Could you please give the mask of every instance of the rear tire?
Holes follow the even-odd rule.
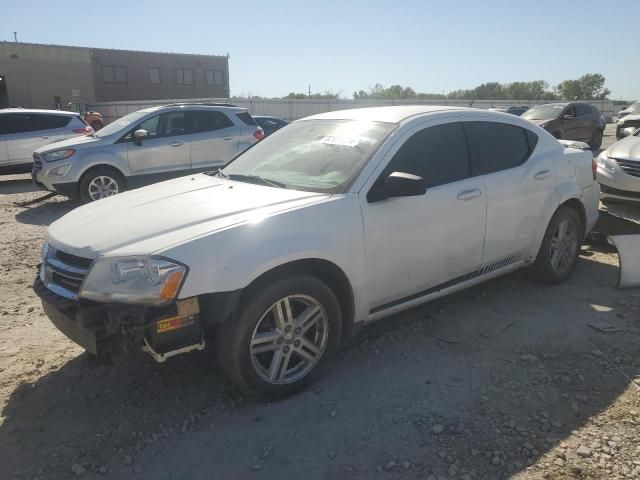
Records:
[[[556,212],[552,218],[545,233],[538,255],[534,264],[530,269],[530,274],[537,281],[547,284],[555,284],[563,282],[571,276],[579,257],[584,231],[579,215],[574,209],[566,206],[561,206]]]
[[[327,368],[339,345],[342,327],[341,311],[335,295],[329,287],[317,278],[304,274],[293,274],[258,286],[250,290],[243,302],[244,306],[236,316],[225,321],[216,332],[216,348],[219,365],[228,378],[246,394],[268,401],[282,399],[303,390],[320,376]]]
[[[126,190],[126,185],[124,179],[120,173],[114,169],[109,167],[98,167],[84,174],[79,184],[79,197],[83,203],[88,203],[110,196],[120,193]]]

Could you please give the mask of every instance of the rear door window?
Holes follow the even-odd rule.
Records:
[[[593,112],[591,107],[589,106],[583,105],[579,105],[575,107],[576,112],[576,116],[591,116]]]
[[[448,123],[426,128],[414,134],[402,145],[385,170],[381,177],[382,181],[390,174],[394,172],[402,172],[417,175],[424,179],[428,188],[462,180],[470,176],[470,166],[463,128],[460,123]]]
[[[188,113],[190,127],[192,133],[199,133],[219,130],[234,126],[234,124],[224,113],[217,111],[196,110]]]
[[[51,115],[41,114],[37,116],[37,122],[39,126],[39,129],[47,130],[48,129],[54,129],[66,127],[70,122],[72,117],[65,115]]]
[[[538,137],[532,132],[521,127],[509,124],[496,122],[465,122],[464,127],[471,155],[474,174],[488,174],[516,167],[524,163],[529,157],[537,143]]]
[[[7,129],[9,134],[24,133],[39,130],[37,122],[36,115],[32,114],[22,113],[13,113],[7,115]]]

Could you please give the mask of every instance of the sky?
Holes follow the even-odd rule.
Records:
[[[306,92],[310,84],[312,93],[335,92],[348,99],[357,90],[367,90],[376,84],[410,86],[418,92],[441,93],[475,86],[490,81],[506,82],[544,79],[551,85],[589,73],[603,73],[613,99],[640,99],[640,48],[632,42],[623,41],[626,21],[635,24],[640,15],[640,1],[624,2],[624,10],[601,0],[476,0],[430,1],[326,0],[311,2],[300,0],[243,1],[187,0],[112,0],[80,3],[57,0],[0,0],[0,40],[12,41],[15,30],[19,41],[105,48],[230,55],[230,95],[284,96],[290,92]]]

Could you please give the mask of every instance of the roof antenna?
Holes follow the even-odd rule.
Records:
[[[13,34],[14,32],[14,40],[17,44],[18,43],[17,34],[18,33],[14,31]]]

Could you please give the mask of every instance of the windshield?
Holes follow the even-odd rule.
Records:
[[[539,120],[552,119],[557,118],[565,107],[564,105],[544,105],[542,106],[534,107],[528,110],[522,114],[522,118],[529,120]]]
[[[110,123],[94,134],[99,137],[104,137],[118,132],[122,130],[123,131],[134,126],[139,120],[149,114],[149,112],[142,111],[138,111],[129,114]]]
[[[396,125],[387,123],[346,120],[302,120],[285,127],[255,145],[237,158],[221,171],[232,179],[250,181],[257,178],[262,179],[264,184],[280,185],[285,188],[326,193],[342,193],[371,155]]]
[[[640,113],[640,102],[635,102],[629,106],[628,110],[633,113]]]

